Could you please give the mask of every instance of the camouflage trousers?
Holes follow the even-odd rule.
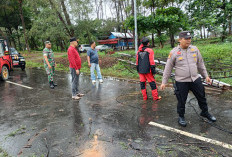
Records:
[[[53,77],[55,73],[55,68],[53,65],[51,69],[48,69],[50,68],[46,65],[45,64],[45,69],[48,76],[48,80],[49,82],[53,81]]]

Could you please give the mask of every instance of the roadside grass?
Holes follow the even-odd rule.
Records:
[[[43,63],[36,62],[32,61],[26,61],[26,68],[36,68],[34,67],[39,68],[43,68],[44,67]]]
[[[9,154],[0,147],[0,157],[11,157]]]
[[[198,44],[194,45],[197,46],[201,53],[204,58],[216,60],[218,59],[227,60],[232,60],[232,44],[230,43],[225,43],[221,44],[210,44],[206,45]],[[167,57],[170,52],[173,49],[169,47],[171,46],[165,45],[164,49],[156,48],[153,49],[155,53],[155,58],[156,56],[158,57],[165,56]],[[124,53],[132,55],[135,55],[135,51],[133,50],[128,50],[130,51],[116,52],[119,53]]]
[[[30,68],[44,68],[44,64],[41,62],[42,63],[33,61],[27,61],[26,64],[27,67]],[[62,71],[69,72],[69,67],[67,67],[61,64],[57,64],[56,70],[58,71]]]
[[[32,50],[31,52],[25,51],[18,51],[22,54],[38,54],[42,55],[42,51],[43,53],[42,49],[41,51]],[[67,51],[52,51],[55,53],[67,53]]]
[[[45,157],[45,155],[42,155],[38,156],[34,153],[28,156],[29,157]]]
[[[222,82],[224,82],[229,84],[232,85],[232,78],[224,78],[219,80]]]
[[[69,67],[67,67],[62,64],[57,64],[56,70],[61,71],[69,72],[69,70],[70,72]]]
[[[5,138],[6,139],[9,137],[13,137],[17,135],[24,134],[26,129],[26,126],[19,126],[21,127],[16,130],[8,134]]]

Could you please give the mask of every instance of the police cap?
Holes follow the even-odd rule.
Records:
[[[187,38],[192,38],[191,33],[188,31],[183,31],[179,33],[179,37],[180,39],[182,38],[189,39]]]

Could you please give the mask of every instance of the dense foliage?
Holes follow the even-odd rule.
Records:
[[[0,35],[8,37],[12,46],[16,47],[21,50],[29,49],[36,50],[42,50],[44,41],[51,40],[54,46],[53,49],[58,50],[66,50],[69,37],[76,36],[79,38],[81,43],[87,43],[92,40],[105,39],[113,31],[123,32],[134,31],[134,13],[133,9],[134,5],[134,0],[51,0],[38,0],[34,1],[28,0],[0,0]],[[173,47],[175,43],[175,38],[180,30],[191,30],[196,38],[204,39],[214,37],[219,37],[222,42],[231,38],[232,3],[228,0],[189,0],[185,1],[181,0],[137,0],[138,26],[139,40],[144,36],[151,35],[152,41],[152,46],[164,47],[166,40]]]

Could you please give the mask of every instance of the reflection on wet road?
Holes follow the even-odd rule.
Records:
[[[34,88],[29,89],[6,82],[0,82],[0,148],[6,150],[11,156],[40,156],[42,155],[52,157],[62,156],[67,157],[77,156],[86,157],[103,157],[160,156],[232,156],[229,150],[222,147],[207,143],[155,127],[147,125],[151,121],[208,138],[231,144],[232,139],[231,135],[220,130],[200,120],[190,105],[186,104],[186,118],[188,125],[185,129],[177,125],[176,103],[176,99],[171,89],[161,92],[163,100],[154,102],[151,99],[144,103],[141,96],[139,84],[110,78],[106,78],[103,84],[92,85],[89,76],[80,76],[80,89],[86,95],[79,101],[71,100],[71,95],[70,74],[58,72],[56,76],[58,87],[54,90],[49,89],[45,72],[42,70],[32,69],[28,69],[24,72],[20,71],[14,71],[9,81]],[[232,122],[231,91],[217,96],[212,95],[208,95],[209,109],[218,119],[217,125],[232,131]],[[200,112],[197,105],[195,105],[198,112]],[[193,95],[189,94],[189,98]]]

